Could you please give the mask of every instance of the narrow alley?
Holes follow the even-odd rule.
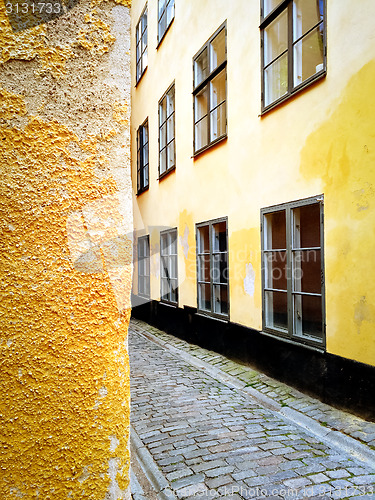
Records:
[[[366,422],[334,409],[243,366],[227,360],[221,356],[183,342],[140,321],[132,320],[129,330],[129,346],[131,370],[132,411],[132,450],[139,469],[143,469],[151,482],[154,492],[146,494],[139,485],[133,499],[151,498],[226,498],[237,499],[262,498],[375,498],[375,424]],[[222,362],[228,368],[223,371]]]

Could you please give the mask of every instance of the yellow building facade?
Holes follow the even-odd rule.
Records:
[[[327,401],[365,413],[369,412],[370,390],[374,383],[375,347],[375,289],[371,262],[375,243],[375,167],[374,109],[375,49],[372,21],[375,5],[369,0],[364,0],[357,10],[350,1],[296,0],[221,1],[134,1],[132,20],[132,172],[135,201],[134,205],[135,245],[134,313],[194,340],[229,353],[312,392]]]

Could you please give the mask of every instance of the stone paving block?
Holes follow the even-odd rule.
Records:
[[[193,471],[190,469],[185,467],[175,471],[171,472],[167,474],[165,476],[168,481],[174,481],[178,479],[180,479],[193,474]]]
[[[206,462],[202,462],[202,463],[195,466],[192,466],[192,468],[196,473],[208,470],[217,468],[218,467],[223,467],[227,466],[227,463],[223,460],[212,460],[214,461]]]
[[[303,488],[306,486],[311,484],[311,483],[310,479],[298,477],[300,478],[290,479],[288,479],[284,481],[283,481],[285,485],[291,488]]]
[[[207,489],[206,485],[202,482],[181,487],[183,488],[176,490],[175,490],[177,495],[179,499],[185,498],[183,499],[190,498],[204,498],[204,492],[208,490]]]
[[[248,469],[240,472],[234,472],[232,473],[232,477],[236,480],[242,480],[259,475],[252,469]]]
[[[355,477],[350,478],[350,481],[356,485],[373,485],[375,491],[375,474],[368,474],[366,475]]]
[[[234,469],[234,467],[232,466],[227,466],[223,467],[220,467],[212,469],[206,470],[205,471],[205,476],[209,478],[214,478],[219,477],[223,475],[231,473]]]
[[[329,477],[322,473],[317,473],[319,474],[313,474],[308,476],[308,477],[312,482],[317,484],[329,481]]]
[[[349,487],[353,486],[353,483],[345,479],[338,479],[340,480],[331,481],[330,484],[331,485],[333,489],[346,489],[344,488]]]
[[[343,478],[350,477],[350,473],[347,470],[343,469],[337,469],[335,470],[330,470],[332,471],[327,470],[326,473],[330,478],[335,479],[339,479]]]

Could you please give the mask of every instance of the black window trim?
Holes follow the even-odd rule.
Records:
[[[137,57],[136,60],[136,73],[135,71],[136,82],[135,87],[137,87],[148,67],[148,63],[145,68],[142,68],[142,72],[139,77],[137,79],[138,67]],[[143,16],[148,8],[148,3],[147,1],[139,17],[138,24],[137,22],[136,29],[136,38],[137,36],[139,23],[140,23]],[[147,42],[146,49],[148,52],[148,11],[147,13],[147,27],[146,25],[147,33]],[[143,54],[142,52],[140,60],[142,60],[142,56]],[[137,41],[136,39],[136,50],[137,48]],[[142,34],[141,36],[141,41],[142,39]]]
[[[159,40],[159,24],[161,17],[159,19],[159,13],[158,16],[158,20],[157,39],[157,43],[156,48],[157,50],[164,39],[167,33],[172,25],[174,21],[175,15],[175,9],[176,5],[174,3],[174,15],[171,21],[166,28]],[[168,4],[172,0],[167,0],[166,4],[167,2]],[[166,10],[166,6],[164,10],[165,12]],[[158,7],[159,5],[159,0],[158,1]]]
[[[174,109],[172,114],[174,115],[174,135],[172,140],[168,144],[167,139],[166,135],[166,143],[165,150],[174,140],[174,165],[160,174],[160,155],[161,151],[160,146],[160,131],[161,127],[160,122],[160,105],[163,100],[167,95],[170,90],[174,87],[174,92],[176,92],[175,81],[173,81],[158,102],[158,180],[161,180],[170,173],[176,169],[176,126],[175,111],[176,105],[175,107],[176,102],[175,93],[174,96]],[[165,124],[167,121],[168,117],[166,117]]]
[[[230,316],[230,300],[229,265],[229,249],[228,226],[228,217],[226,216],[201,222],[195,224],[196,252],[196,282],[197,304],[197,314],[203,316],[211,317],[225,322],[229,322]],[[210,287],[211,307],[211,311],[203,310],[199,308],[199,281],[198,277],[199,275],[198,252],[198,230],[200,227],[209,226],[210,261],[210,269],[212,269],[213,256],[212,247],[211,248],[212,243],[211,238],[213,225],[224,221],[226,224],[227,262],[228,276],[227,289],[228,305],[227,303],[228,310],[228,314],[221,314],[213,312],[212,300],[213,296],[213,282],[210,276]]]
[[[150,236],[151,235],[148,234],[141,236],[138,237],[137,242],[137,253],[138,275],[138,296],[139,296],[146,299],[150,299],[151,295],[151,274],[150,263],[151,265],[150,258],[151,254],[150,249]],[[140,287],[139,260],[139,243],[142,239],[147,241],[148,254],[149,266],[149,274],[144,276],[148,277],[149,289],[149,293],[148,295],[140,292]]]
[[[199,50],[193,57],[192,65],[193,85],[193,93],[192,91],[193,101],[193,158],[220,142],[226,140],[228,133],[227,129],[228,123],[228,115],[226,109],[226,129],[225,134],[210,142],[198,150],[195,147],[195,126],[197,122],[195,122],[195,95],[197,94],[206,86],[208,87],[209,82],[217,76],[223,69],[227,67],[227,21],[225,20],[220,26],[202,46]],[[209,45],[212,41],[223,29],[225,30],[225,60],[221,64],[208,74],[206,78],[195,87],[195,59],[207,48],[208,58],[209,61]],[[208,114],[207,124],[208,130],[208,140],[210,137],[210,121],[209,117],[210,109],[210,97],[208,92],[207,106]],[[225,72],[225,104],[227,108],[227,72]]]
[[[149,137],[148,116],[143,123],[138,127],[137,132],[137,195],[141,194],[149,189],[150,179],[149,156]],[[148,161],[147,165],[148,171],[148,184],[145,186],[139,187],[139,180],[145,166],[143,163],[143,153],[144,143],[140,144],[140,130],[144,128],[147,125],[147,132],[148,140],[147,144],[148,150]]]
[[[324,195],[322,194],[306,198],[261,208],[260,213],[261,244],[261,269],[262,303],[262,333],[296,345],[303,345],[319,351],[325,351],[326,347],[326,326],[325,281],[324,242]],[[263,260],[264,250],[264,216],[268,214],[283,210],[288,210],[290,214],[292,209],[319,203],[320,205],[320,239],[321,261],[321,280],[322,286],[321,290],[322,300],[322,338],[321,340],[306,336],[302,337],[293,336],[288,325],[288,332],[285,332],[265,326],[265,272]],[[288,295],[287,304],[289,321],[293,321],[291,310],[291,294],[288,286]],[[287,226],[286,230],[290,232],[290,227],[288,227],[288,216],[286,213],[287,219]],[[288,234],[287,236],[287,248],[288,246]],[[290,256],[287,261],[290,263]]]
[[[175,307],[178,307],[179,296],[178,267],[178,230],[177,226],[172,228],[161,231],[160,232],[160,301],[161,303]],[[162,296],[162,269],[163,265],[162,264],[161,243],[161,239],[163,234],[167,234],[173,231],[177,232],[176,233],[176,237],[177,257],[177,285],[176,292],[177,298],[176,302],[171,301],[163,299]]]
[[[302,91],[307,87],[325,78],[327,73],[327,0],[323,0],[324,4],[323,9],[323,69],[310,77],[295,87],[291,83],[293,80],[293,64],[289,64],[292,60],[293,55],[292,30],[293,19],[292,14],[292,6],[293,0],[284,0],[265,17],[263,17],[263,6],[264,0],[260,0],[261,6],[261,20],[259,28],[261,35],[260,47],[261,57],[261,116],[273,109]],[[288,46],[287,50],[288,54],[288,92],[268,105],[264,105],[265,92],[264,83],[264,70],[268,65],[273,63],[277,58],[267,65],[264,65],[264,29],[276,19],[284,10],[287,10],[288,16]],[[305,33],[298,40],[314,29],[320,24],[320,21],[317,25],[310,29]],[[278,57],[282,55],[281,53]]]

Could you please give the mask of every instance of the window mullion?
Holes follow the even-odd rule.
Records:
[[[286,243],[287,251],[286,249],[287,257],[287,303],[288,325],[288,336],[293,337],[294,324],[293,309],[293,296],[292,292],[293,288],[292,249],[292,211],[290,207],[286,207]]]

